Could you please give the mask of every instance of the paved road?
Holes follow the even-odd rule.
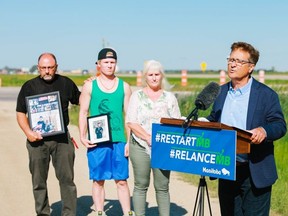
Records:
[[[13,101],[15,102],[20,89],[19,87],[0,87],[0,101],[1,103],[5,101]]]
[[[0,212],[0,216],[9,216],[13,215],[28,216],[35,215],[34,210],[34,203],[32,193],[31,178],[28,169],[28,157],[25,145],[25,136],[18,126],[15,117],[16,98],[20,88],[1,87],[0,90],[0,135],[1,139],[0,162],[1,177],[0,180],[0,201],[1,205]],[[91,183],[88,179],[88,169],[86,155],[86,150],[79,142],[78,130],[76,126],[70,126],[70,131],[78,143],[80,148],[76,150],[75,173],[75,180],[78,192],[78,203],[77,216],[84,216],[95,215],[91,194]],[[171,199],[171,216],[177,216],[192,215],[197,191],[197,187],[188,184],[180,180],[177,172],[172,172],[170,187]],[[105,209],[108,216],[117,216],[122,215],[116,192],[114,181],[106,181],[106,196]],[[51,166],[48,182],[49,192],[49,197],[52,210],[52,216],[56,216],[60,215],[61,204],[58,183],[55,177],[53,167]],[[147,204],[148,206],[147,215],[152,216],[158,216],[154,191],[150,186],[148,191]],[[210,197],[213,216],[220,216],[218,200]],[[132,168],[130,172],[129,184],[132,192],[133,184],[133,179]],[[205,198],[205,215],[209,215],[207,201]]]

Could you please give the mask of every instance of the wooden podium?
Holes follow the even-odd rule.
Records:
[[[233,130],[237,132],[237,140],[236,153],[250,153],[250,138],[252,134],[251,133],[244,130],[221,123],[217,122],[205,122],[193,120],[188,123],[188,127],[194,127],[211,129],[220,130],[224,129],[227,130]],[[160,123],[164,124],[181,126],[183,125],[185,120],[179,119],[161,118]]]

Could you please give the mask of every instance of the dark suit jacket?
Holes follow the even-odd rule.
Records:
[[[251,175],[253,182],[258,189],[272,185],[276,180],[278,178],[277,173],[274,155],[274,147],[273,142],[286,134],[286,125],[280,104],[278,96],[272,89],[254,79],[253,78],[248,106],[247,121],[246,129],[250,130],[261,126],[267,131],[267,138],[260,144],[251,144],[251,150],[248,155],[249,159],[249,164]],[[229,82],[221,86],[221,90],[219,95],[214,102],[212,110],[208,117],[208,121],[221,122],[221,115],[223,107],[229,87]]]

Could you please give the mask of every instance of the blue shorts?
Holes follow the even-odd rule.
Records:
[[[88,149],[87,154],[89,170],[89,174],[90,180],[94,180],[98,181],[103,180],[112,180],[110,179],[119,180],[126,180],[129,176],[128,158],[124,156],[125,151],[125,147],[126,143],[122,142],[113,142],[115,143],[99,144],[97,147]]]

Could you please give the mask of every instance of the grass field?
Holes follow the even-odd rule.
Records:
[[[287,135],[285,137],[275,142],[275,154],[279,178],[273,187],[272,196],[272,210],[279,215],[288,215],[288,209],[286,206],[288,202],[288,198],[286,194],[288,190],[288,174],[287,170],[288,152],[288,140]],[[178,99],[179,105],[183,116],[187,116],[194,106],[194,101],[196,96],[203,88],[206,85],[211,81],[219,82],[219,78],[211,78],[207,77],[199,78],[188,78],[188,84],[186,87],[182,87],[180,77],[174,77],[168,77],[169,83],[173,85],[172,91],[186,91],[191,92],[191,96],[186,96]],[[279,95],[280,101],[286,121],[288,118],[288,102],[287,98],[288,88],[288,81],[284,79],[265,80],[265,83],[276,91]],[[30,75],[4,75],[0,74],[0,78],[2,82],[2,86],[20,86],[27,80],[36,76]],[[181,174],[184,180],[196,185],[198,186],[199,176],[188,174]],[[71,123],[78,125],[78,107],[72,106],[70,110]],[[207,180],[210,196],[217,196],[217,181],[213,181]],[[89,76],[69,76],[78,86],[82,86],[84,81]],[[136,77],[130,76],[122,76],[120,77],[132,86],[136,86]],[[200,112],[198,116],[204,116],[208,114],[211,108],[204,112]]]

